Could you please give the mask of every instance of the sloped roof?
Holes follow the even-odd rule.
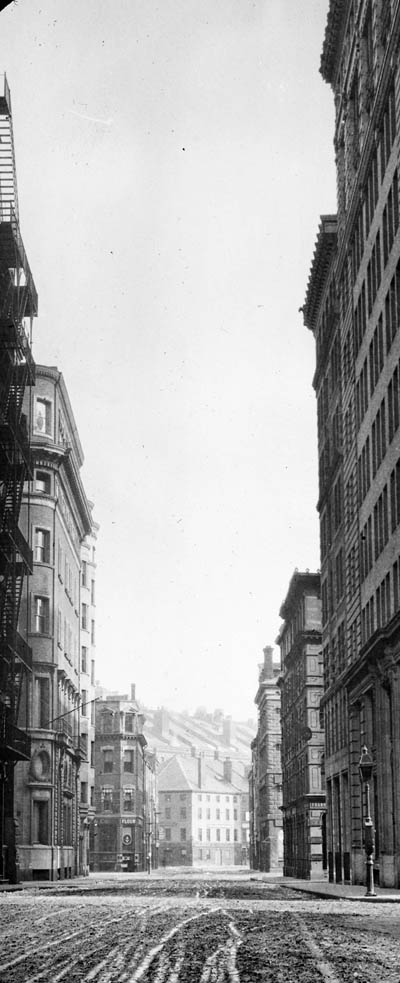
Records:
[[[158,788],[160,792],[169,792],[189,790],[195,792],[239,793],[248,792],[248,781],[243,768],[240,772],[238,765],[232,762],[232,782],[224,780],[224,761],[202,759],[202,782],[199,786],[199,758],[191,756],[183,758],[178,754],[161,765],[158,777]]]

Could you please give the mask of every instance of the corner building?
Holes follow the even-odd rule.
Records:
[[[276,642],[280,645],[282,670],[278,680],[281,696],[283,815],[284,859],[283,874],[287,876],[308,879],[320,879],[326,876],[325,794],[323,789],[322,762],[324,746],[324,736],[320,726],[319,708],[323,687],[321,630],[320,574],[295,571],[291,579],[286,597],[280,609],[280,617],[285,619]]]
[[[156,841],[155,821],[157,810],[155,784],[155,757],[146,753],[147,741],[143,733],[145,718],[135,698],[135,687],[132,683],[130,695],[110,693],[96,700],[95,768],[96,784],[95,796],[96,814],[91,843],[91,867],[94,871],[145,870],[149,852],[151,857]]]
[[[29,762],[16,765],[15,802],[18,827],[17,850],[22,880],[49,880],[71,877],[79,872],[79,774],[82,761],[86,758],[87,747],[80,728],[80,600],[81,542],[91,533],[92,523],[91,513],[79,473],[84,457],[63,376],[57,368],[38,365],[36,369],[36,385],[31,397],[31,406],[26,396],[26,413],[31,422],[31,447],[33,478],[30,496],[23,494],[21,520],[25,536],[33,544],[33,571],[21,601],[21,622],[28,625],[28,641],[32,651],[32,676],[29,699],[31,753]]]
[[[304,321],[316,339],[316,370],[314,381],[318,404],[319,494],[324,690],[322,706],[324,716],[328,867],[330,880],[362,883],[365,879],[363,832],[366,808],[357,768],[364,743],[374,757],[370,810],[375,828],[374,880],[384,886],[400,886],[400,466],[399,443],[400,403],[400,330],[399,138],[400,132],[400,3],[396,0],[331,0],[321,60],[321,75],[332,87],[336,112],[334,141],[337,173],[337,215],[322,215],[304,305]]]

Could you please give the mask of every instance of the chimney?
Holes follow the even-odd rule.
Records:
[[[224,781],[228,783],[232,783],[232,762],[230,758],[228,758],[224,760],[223,765],[223,769]]]
[[[131,694],[130,698],[133,703],[136,699],[136,695],[135,694],[136,688],[134,683],[131,683]]]
[[[229,745],[232,743],[232,720],[231,716],[229,716],[223,719],[223,740],[224,744]]]
[[[164,737],[168,735],[169,728],[169,724],[168,711],[163,707],[157,709],[156,713],[154,715],[154,729],[159,736]]]
[[[264,661],[263,672],[264,678],[269,678],[273,677],[273,649],[271,646],[267,646],[263,649],[264,657]]]
[[[200,789],[204,787],[205,775],[205,759],[203,754],[200,754],[198,758],[198,785]]]

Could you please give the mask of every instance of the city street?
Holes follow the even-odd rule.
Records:
[[[0,893],[0,983],[57,983],[63,981],[85,983],[229,983],[311,983],[319,980],[372,983],[399,983],[400,949],[399,906],[393,903],[371,905],[361,902],[314,898],[311,894],[296,892],[276,881],[252,880],[249,873],[229,874],[198,873],[142,877],[120,874],[107,877],[92,875],[89,879]]]

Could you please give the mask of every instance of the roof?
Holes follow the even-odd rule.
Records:
[[[238,763],[232,762],[232,780],[227,782],[224,778],[224,762],[220,760],[194,757],[195,756],[183,757],[177,754],[161,765],[158,776],[158,788],[160,792],[190,791],[196,792],[239,793],[248,793],[248,780],[247,775],[249,766],[239,768]],[[199,784],[199,769],[201,765],[202,771],[202,780]]]

